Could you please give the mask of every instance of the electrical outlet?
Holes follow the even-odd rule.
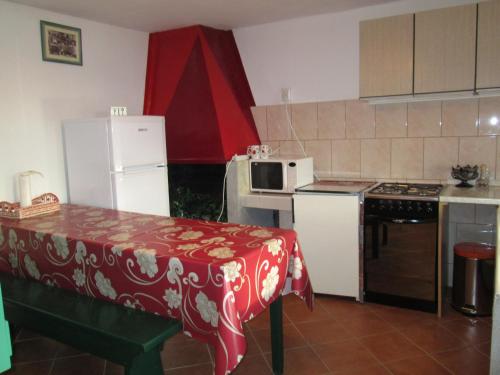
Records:
[[[281,91],[281,96],[282,102],[287,103],[291,102],[291,88],[282,88]]]

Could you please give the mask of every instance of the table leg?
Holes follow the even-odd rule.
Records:
[[[272,365],[274,375],[279,375],[283,374],[284,366],[283,332],[282,305],[282,298],[280,295],[270,306],[271,335],[272,357]]]

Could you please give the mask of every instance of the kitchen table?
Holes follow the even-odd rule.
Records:
[[[246,351],[246,342],[242,324],[259,314],[283,294],[295,293],[312,309],[313,299],[312,289],[295,232],[290,230],[146,215],[77,205],[62,205],[59,212],[39,217],[21,220],[0,219],[0,271],[35,280],[46,284],[68,289],[87,295],[182,321],[185,334],[211,344],[215,349],[215,371],[217,375],[230,372],[238,365]]]

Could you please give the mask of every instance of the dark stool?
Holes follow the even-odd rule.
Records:
[[[495,269],[495,246],[485,244],[469,242],[463,242],[455,245],[454,250],[453,287],[452,306],[457,310],[468,315],[491,315],[493,302],[494,275]]]

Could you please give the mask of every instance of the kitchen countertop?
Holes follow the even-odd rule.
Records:
[[[449,203],[460,203],[479,204],[500,205],[500,186],[490,186],[487,188],[480,188],[476,187],[468,188],[459,188],[453,185],[445,185],[439,196],[440,202]]]
[[[305,192],[316,193],[348,194],[357,194],[370,188],[374,186],[377,183],[373,181],[344,181],[322,180],[323,181],[316,182],[297,189],[296,190],[297,193]]]

